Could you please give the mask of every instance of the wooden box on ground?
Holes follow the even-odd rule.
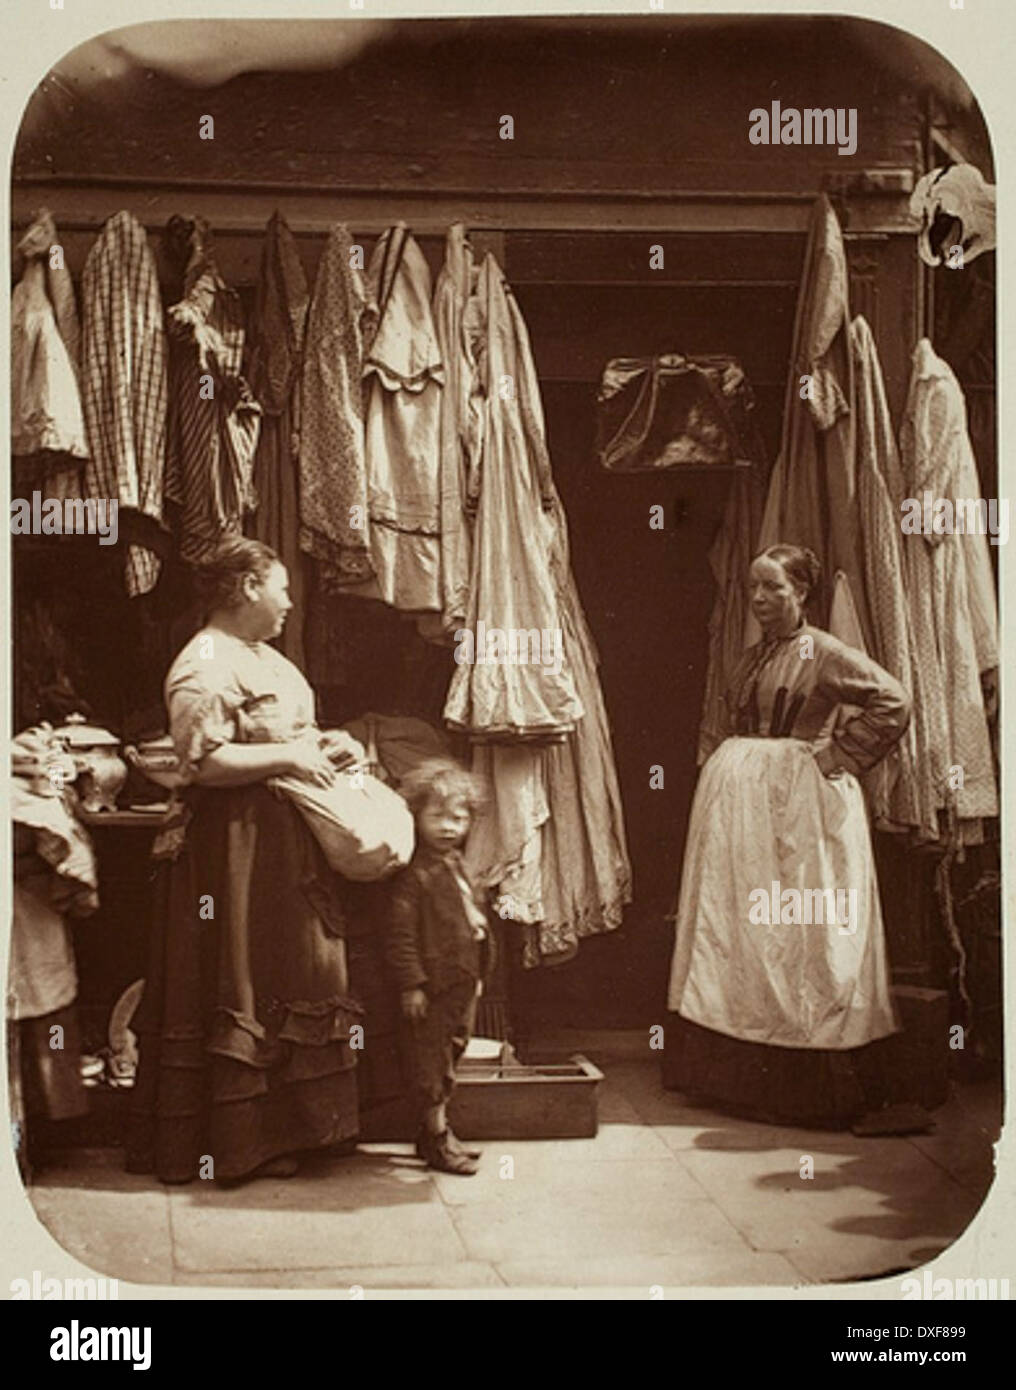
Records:
[[[603,1074],[583,1056],[578,1054],[566,1061],[532,1062],[528,1065],[473,1062],[460,1063],[456,1089],[449,1107],[449,1123],[462,1139],[557,1139],[594,1137],[597,1132],[597,1090]],[[415,1137],[416,1121],[405,1102],[400,1100],[362,1114],[361,1137],[365,1142],[410,1141]]]

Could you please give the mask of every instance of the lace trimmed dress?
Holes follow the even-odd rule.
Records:
[[[747,651],[736,669],[727,701],[728,734],[703,767],[691,814],[677,914],[668,1003],[675,1016],[666,1030],[668,1084],[773,1119],[843,1123],[863,1106],[863,1089],[851,1060],[868,1044],[897,1030],[889,989],[889,967],[866,808],[858,778],[885,758],[907,727],[911,701],[897,681],[868,658],[824,631],[804,624],[786,638],[765,639]],[[847,770],[825,778],[813,754],[831,741]]]
[[[164,1182],[187,1181],[198,1174],[240,1178],[275,1157],[342,1142],[358,1132],[357,1089],[349,1032],[363,1014],[348,992],[344,913],[338,896],[340,881],[327,868],[317,844],[297,810],[261,783],[227,788],[190,787],[184,793],[188,818],[182,843],[163,868],[145,992],[135,1023],[141,1044],[127,1156],[131,1171],[155,1171]],[[174,741],[182,764],[192,771],[206,754],[227,741],[242,741],[251,710],[287,729],[313,721],[313,694],[298,669],[271,647],[204,630],[182,649],[167,677],[166,695]]]

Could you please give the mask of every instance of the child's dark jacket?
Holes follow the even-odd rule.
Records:
[[[464,977],[479,979],[486,963],[486,943],[477,941],[451,864],[456,859],[467,882],[460,855],[443,856],[426,846],[419,846],[410,865],[395,877],[390,890],[386,956],[399,991],[422,988],[430,995],[439,994]],[[484,905],[474,891],[475,904],[484,912]]]

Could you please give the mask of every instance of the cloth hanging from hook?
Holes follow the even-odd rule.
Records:
[[[604,370],[597,399],[597,455],[604,469],[617,472],[648,471],[685,466],[730,467],[751,462],[760,456],[752,413],[754,400],[744,372],[736,359],[723,355],[690,357],[674,353],[655,357],[611,359]]]

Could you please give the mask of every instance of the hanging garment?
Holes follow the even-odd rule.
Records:
[[[181,508],[180,556],[194,565],[206,561],[225,538],[241,534],[245,514],[254,507],[253,466],[261,422],[261,409],[241,371],[245,340],[243,312],[238,294],[226,286],[216,266],[208,226],[203,219],[172,218],[167,229],[167,241],[181,241],[187,257],[182,300],[168,309],[170,403],[165,496]]]
[[[866,607],[860,561],[859,517],[856,488],[852,366],[849,335],[848,274],[842,232],[826,195],[817,200],[812,211],[795,322],[791,363],[785,396],[781,447],[772,472],[756,553],[779,541],[812,548],[822,564],[822,578],[812,601],[818,626],[827,626],[834,571],[842,570],[847,576],[858,607],[867,646],[871,646],[871,626]],[[759,628],[749,611],[746,627],[746,645],[758,640]]]
[[[632,879],[620,793],[609,727],[597,670],[598,658],[571,572],[566,523],[559,501],[552,512],[555,525],[551,562],[559,593],[565,658],[584,712],[566,741],[543,749],[545,787],[549,812],[541,831],[542,912],[538,926],[524,933],[524,963],[530,966],[574,955],[582,938],[618,928],[625,907],[632,899]]]
[[[509,652],[520,654],[522,639],[536,632],[542,655],[548,642],[561,644],[559,599],[548,560],[555,533],[551,509],[557,501],[545,441],[542,405],[526,327],[502,273],[491,255],[486,256],[479,271],[472,324],[483,415],[482,448],[478,466],[467,484],[467,497],[476,499],[468,620],[445,704],[445,722],[478,738],[561,737],[572,729],[583,712],[567,662],[534,660],[532,639],[528,644],[529,660],[509,660]],[[498,633],[496,648],[489,640]]]
[[[984,252],[994,250],[996,243],[996,190],[994,185],[989,185],[976,167],[968,163],[933,169],[920,179],[910,199],[910,215],[921,224],[918,236],[918,252],[925,264],[934,267],[946,260],[953,269],[961,269]]]
[[[253,487],[259,503],[249,523],[250,534],[273,548],[289,571],[289,595],[293,606],[279,640],[279,647],[294,664],[305,670],[304,635],[307,595],[304,555],[299,544],[300,515],[298,478],[299,376],[309,298],[308,286],[291,230],[277,211],[267,223],[257,290],[247,338],[248,358],[247,377],[263,412],[254,464]]]
[[[403,223],[383,233],[372,253],[367,276],[370,295],[378,307],[378,326],[364,363],[365,423],[364,427],[370,551],[376,583],[364,592],[406,612],[442,610],[440,575],[440,423],[443,368],[430,307],[431,279],[425,258]]]
[[[464,624],[468,608],[470,561],[470,538],[465,503],[467,480],[473,473],[481,443],[482,406],[475,394],[476,374],[468,316],[476,273],[472,250],[461,222],[451,225],[446,236],[445,262],[435,284],[433,314],[439,354],[444,366],[445,385],[441,396],[439,436],[439,490],[441,629],[448,632]]]
[[[754,543],[761,519],[764,497],[761,470],[756,467],[739,468],[732,476],[723,518],[709,552],[709,560],[717,590],[708,625],[709,644],[706,680],[699,734],[697,762],[701,765],[722,739],[725,719],[724,695],[743,652],[743,636],[748,612],[748,575],[755,552]]]
[[[12,821],[31,830],[35,837],[35,854],[52,870],[55,877],[49,894],[50,902],[58,911],[77,916],[90,914],[98,905],[96,862],[90,836],[74,815],[69,794],[42,787],[39,779],[19,775],[11,778],[10,807]],[[38,747],[41,740],[52,741],[52,731],[43,725],[41,729],[26,730],[12,742],[13,756]]]
[[[9,967],[7,975],[6,1014],[18,1026],[8,1032],[8,1043],[21,1050],[20,1065],[9,1070],[15,1111],[24,1079],[28,1110],[36,1103],[55,1120],[84,1113],[88,1106],[80,1084],[80,1036],[74,1002],[77,992],[77,976],[72,937],[65,916],[88,916],[98,905],[96,862],[88,832],[77,821],[71,796],[51,776],[56,767],[72,773],[65,751],[48,724],[23,730],[11,743],[10,805],[13,824],[13,889]],[[61,1047],[53,1048],[53,1027],[60,1027]]]
[[[141,223],[125,210],[109,218],[87,257],[82,276],[83,315],[81,389],[89,456],[84,480],[88,496],[117,500],[121,508],[130,508],[161,524],[167,424],[166,345],[161,301],[155,267]],[[125,577],[128,595],[149,593],[157,581],[161,562],[151,550],[131,543],[127,550]]]
[[[536,924],[543,918],[542,829],[550,814],[545,781],[544,748],[529,741],[514,743],[477,743],[473,749],[471,771],[480,778],[487,791],[486,801],[472,821],[464,855],[471,879],[482,886],[497,888],[494,910],[508,923]]]
[[[981,817],[998,815],[998,800],[981,676],[998,667],[997,610],[986,535],[910,530],[906,514],[901,520],[903,560],[917,662],[921,669],[926,700],[928,751],[940,806],[951,808],[959,822],[959,837],[962,843],[979,843],[982,837]],[[964,395],[950,367],[936,355],[926,338],[914,348],[911,381],[900,440],[904,488],[925,515],[925,495],[955,504],[957,497],[971,502],[980,499],[980,485],[967,432]]]
[[[683,466],[728,467],[752,461],[757,455],[750,412],[754,402],[739,362],[727,356],[686,357],[676,353],[652,358],[616,358],[606,364],[597,398],[597,454],[604,469],[621,472],[665,469]]]
[[[81,332],[72,277],[66,264],[53,219],[48,209],[42,208],[35,213],[31,224],[20,241],[18,249],[25,258],[42,257],[44,262],[46,294],[51,305],[58,329],[76,377],[79,371],[81,350]]]
[[[376,309],[372,304],[362,275],[353,262],[356,249],[345,226],[337,223],[331,230],[319,264],[308,316],[300,389],[299,479],[301,548],[318,562],[326,587],[361,583],[372,576],[373,566],[368,547],[367,490],[364,442],[362,374],[367,345],[376,326]]]
[[[906,591],[899,520],[902,485],[899,457],[876,345],[867,321],[858,315],[850,326],[856,388],[856,467],[864,575],[873,646],[870,654],[911,693],[913,707],[912,722],[895,748],[864,781],[874,825],[883,830],[914,830],[920,840],[935,840],[938,835],[936,796],[930,756],[926,754],[928,736],[922,670],[913,658],[913,639]],[[830,628],[845,641],[848,635],[830,621]]]
[[[910,710],[906,693],[890,675],[825,631],[804,624],[786,637],[767,639],[745,653],[728,694],[729,734],[703,768],[692,809],[682,874],[668,1007],[695,1024],[748,1042],[785,1047],[848,1050],[895,1031],[882,917],[866,810],[857,777],[874,767],[904,731]],[[831,742],[845,770],[831,779],[823,776],[813,755]],[[860,711],[847,721],[838,720],[844,703]],[[802,660],[801,641],[808,639],[811,656]]]
[[[23,276],[11,295],[11,404],[12,454],[23,459],[31,455],[33,472],[39,475],[46,498],[80,496],[80,462],[87,454],[75,359],[60,328],[59,308],[67,336],[77,350],[77,318],[68,272],[51,269],[50,249],[59,243],[50,213],[41,210],[17,246],[25,261]],[[59,297],[55,303],[50,286]]]

